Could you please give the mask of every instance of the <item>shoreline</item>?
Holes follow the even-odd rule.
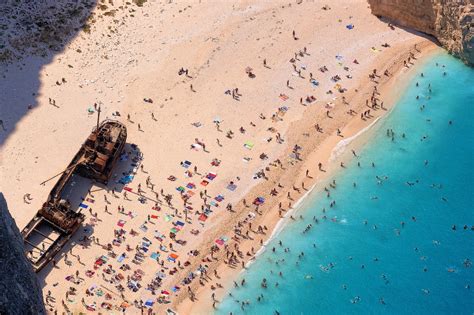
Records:
[[[268,239],[265,240],[263,244],[254,255],[246,264],[244,269],[243,267],[239,274],[244,272],[249,266],[253,264],[260,255],[265,252],[267,248],[266,248],[268,244],[276,238],[284,229],[289,222],[288,218],[302,209],[304,202],[308,200],[311,194],[314,190],[317,187],[318,183],[314,183],[303,196],[299,198],[293,207],[285,213],[281,219],[277,222],[272,231]]]
[[[399,55],[395,54],[391,60],[396,70],[387,81],[379,84],[380,95],[383,95],[387,110],[365,126],[360,126],[360,118],[356,116],[343,126],[342,132],[350,132],[351,136],[339,141],[334,144],[334,138],[339,138],[332,133],[313,151],[308,155],[317,155],[323,152],[329,152],[328,161],[330,165],[324,174],[314,179],[312,185],[303,195],[298,197],[295,204],[279,219],[275,222],[264,218],[260,221],[269,225],[270,235],[246,263],[244,268],[237,268],[232,271],[227,270],[225,281],[221,281],[222,289],[213,291],[207,286],[196,292],[197,303],[192,303],[188,297],[181,302],[172,303],[173,308],[180,314],[206,314],[213,313],[212,300],[207,297],[211,292],[215,292],[217,301],[231,290],[232,282],[259,258],[258,257],[265,251],[267,245],[278,236],[288,223],[289,217],[303,208],[304,202],[310,200],[311,194],[323,183],[342,169],[334,162],[345,161],[352,158],[347,156],[347,148],[355,143],[356,149],[364,146],[370,140],[371,134],[377,124],[391,113],[402,93],[389,89],[394,86],[400,87],[397,91],[404,91],[408,80],[402,81],[407,76],[413,75],[411,70],[439,51],[439,47],[426,40],[420,40],[417,44],[423,48],[416,55],[416,63],[407,70],[402,66],[403,58]],[[311,158],[305,157],[305,163],[299,166],[295,179],[304,178],[304,166]],[[349,140],[349,141],[333,160],[332,158],[334,151],[340,143]],[[227,265],[220,261],[214,269],[221,269]],[[364,91],[373,86],[372,82],[367,82],[364,87]],[[274,209],[278,202],[277,200],[270,209]],[[252,194],[253,187],[246,196]],[[353,98],[360,97],[361,93]],[[253,241],[253,246],[258,242]]]

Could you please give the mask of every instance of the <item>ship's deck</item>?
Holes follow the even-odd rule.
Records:
[[[31,231],[28,236],[25,240],[25,249],[28,257],[33,264],[36,264],[40,258],[44,255],[55,241],[58,240],[61,235],[47,220],[41,219],[35,226]]]
[[[71,206],[71,210],[78,213],[79,206],[83,201],[81,196],[86,196],[88,191],[93,185],[91,180],[76,174],[72,174],[70,178],[62,190],[60,195],[60,199],[69,200]]]

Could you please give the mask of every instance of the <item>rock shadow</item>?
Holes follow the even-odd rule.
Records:
[[[38,96],[41,85],[39,74],[43,67],[51,62],[56,55],[62,52],[69,43],[83,30],[88,31],[88,20],[97,4],[97,0],[1,0],[0,5],[0,148],[15,130],[18,122],[31,110],[38,106]]]

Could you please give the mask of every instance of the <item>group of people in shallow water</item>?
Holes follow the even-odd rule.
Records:
[[[240,300],[233,297],[232,293],[228,293],[230,297],[234,298],[235,302],[239,304],[242,311],[245,311],[247,307],[251,305],[250,299],[244,300]],[[314,215],[311,223],[308,223],[301,233],[304,235],[311,231],[313,224],[317,224],[321,221]],[[274,263],[277,267],[282,263],[285,263],[285,258],[274,258],[272,255],[267,258],[270,263]],[[327,197],[331,196],[330,189],[336,189],[336,181],[333,180],[328,187],[324,187]],[[394,142],[396,138],[396,134],[393,129],[386,129],[386,135]],[[378,185],[382,185],[385,181],[390,180],[388,176],[375,176]],[[261,281],[260,285],[261,289],[265,290],[269,288],[269,283],[268,279],[264,277]],[[283,248],[283,253],[292,255],[290,247],[284,246],[280,239],[277,244]],[[256,291],[256,303],[262,302],[265,296],[259,291]],[[406,185],[410,187],[420,183],[419,179],[406,181]],[[304,257],[304,252],[300,252],[295,260],[295,264],[298,266],[300,262]],[[321,266],[321,271],[327,271],[334,267],[336,263],[329,263],[329,266]],[[358,295],[351,299],[349,303],[356,304],[363,299]],[[386,274],[382,274],[381,278],[386,286],[391,282]],[[472,266],[471,260],[467,257],[463,263],[464,267],[468,268]],[[274,282],[274,288],[285,286],[284,280]],[[279,276],[283,278],[282,270],[275,273],[271,268],[270,274]],[[465,224],[462,229],[474,231],[474,225],[470,226]],[[439,189],[443,188],[443,184],[433,184],[429,187]],[[378,301],[382,306],[387,304],[384,297],[380,297]],[[275,245],[271,250],[272,254],[280,255]],[[326,212],[326,208],[322,208],[323,220],[327,220]],[[430,294],[430,290],[422,287],[421,291],[425,294]],[[336,201],[332,200],[329,204],[331,209],[336,205]],[[308,279],[313,279],[313,275],[308,274],[303,278]],[[411,222],[417,222],[416,216],[411,216]],[[401,220],[400,225],[402,229],[405,227],[406,223]],[[400,237],[400,229],[395,229],[396,235]],[[406,133],[402,133],[400,138],[407,139]],[[451,230],[455,231],[458,229],[456,225],[452,225]],[[427,90],[432,94],[432,88],[430,83]],[[423,163],[425,167],[430,163],[425,159]],[[345,291],[349,287],[344,283],[342,287]],[[422,271],[427,273],[428,269],[425,265]],[[354,150],[352,152],[355,158],[359,157]],[[381,259],[374,257],[372,261],[377,262]],[[466,283],[465,288],[470,290],[470,284]],[[323,171],[321,162],[318,167],[320,171]],[[447,197],[441,197],[442,201],[447,202]],[[242,279],[241,286],[245,286],[245,279]],[[377,231],[377,225],[373,223],[373,229]],[[313,242],[312,246],[315,250],[318,247]],[[372,106],[378,102],[372,99]],[[363,224],[367,225],[369,220],[364,220]],[[433,244],[439,245],[439,241],[433,241]],[[361,118],[366,117],[366,113],[362,113]],[[425,135],[421,140],[425,140],[429,137]],[[357,166],[361,168],[361,163],[357,161]],[[303,216],[299,215],[299,220],[304,220]],[[420,260],[426,260],[426,256],[422,256]],[[361,269],[365,269],[365,264],[361,264]],[[274,310],[274,314],[280,314],[278,310]],[[289,219],[296,220],[292,214]],[[238,284],[234,282],[235,288],[239,288]],[[447,124],[451,125],[454,123],[450,120]],[[358,187],[354,181],[353,188]],[[378,197],[374,196],[370,199],[378,199]],[[455,272],[450,269],[448,267],[448,272]],[[375,162],[370,163],[375,168]],[[353,256],[349,256],[349,260],[352,260]],[[444,70],[443,75],[447,75]],[[420,86],[417,81],[416,86]],[[316,130],[320,128],[318,124]],[[309,171],[305,171],[307,176]],[[419,249],[415,247],[417,253]],[[424,77],[423,72],[420,76]],[[415,98],[419,99],[419,95]]]

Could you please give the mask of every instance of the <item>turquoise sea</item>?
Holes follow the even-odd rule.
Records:
[[[346,169],[335,176],[336,187],[328,198],[322,189],[313,192],[295,215],[304,217],[287,224],[252,265],[239,277],[246,280],[245,286],[231,289],[230,294],[218,305],[217,314],[468,314],[474,314],[474,248],[474,196],[474,71],[447,54],[438,54],[415,68],[416,73],[391,113],[373,127],[371,141],[356,153],[360,156],[347,165]],[[393,138],[387,135],[387,129],[392,129],[395,134]],[[309,224],[313,226],[306,234],[302,232]],[[268,288],[261,286],[264,277]],[[337,205],[329,207],[334,199]],[[256,299],[262,293],[264,298]]]

